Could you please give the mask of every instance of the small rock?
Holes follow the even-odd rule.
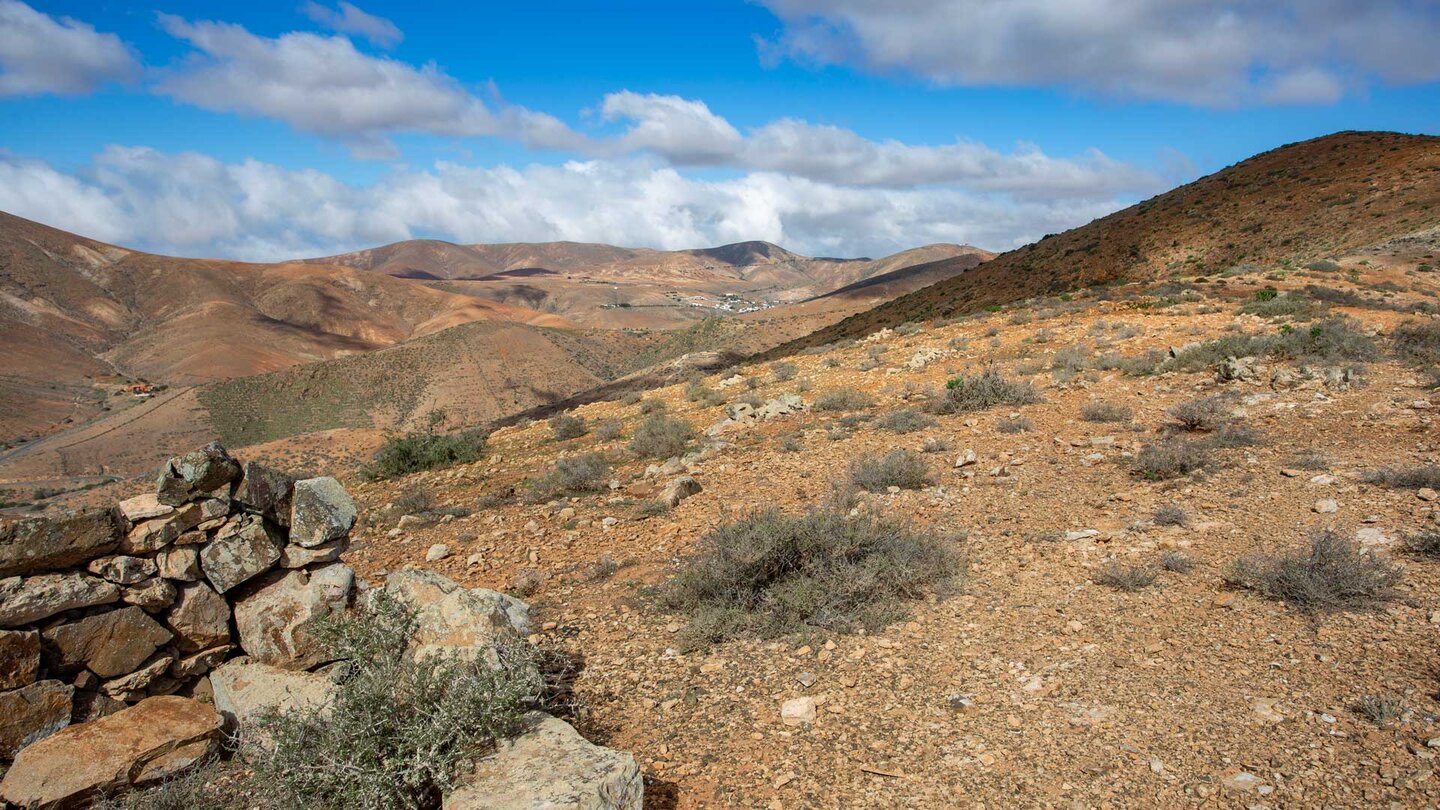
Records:
[[[0,690],[14,689],[31,684],[37,679],[40,663],[40,635],[37,631],[22,630],[20,631],[0,631]]]
[[[0,692],[0,717],[5,718],[0,724],[0,760],[11,760],[24,748],[57,732],[71,723],[74,687],[57,680],[44,680],[10,691]]]
[[[1428,502],[1436,500],[1437,496],[1436,490],[1428,487],[1423,487],[1417,490],[1416,495],[1420,500]]]
[[[809,688],[815,684],[818,679],[815,674],[807,671],[808,672],[802,672],[797,675],[797,680],[804,688]]]
[[[1323,499],[1315,502],[1312,507],[1312,511],[1323,514],[1335,513],[1339,511],[1339,502],[1333,499]]]
[[[448,545],[441,543],[431,545],[427,551],[425,558],[427,562],[436,562],[444,559],[451,555],[451,551]]]
[[[781,707],[781,719],[783,724],[790,726],[803,726],[813,724],[816,718],[816,701],[814,697],[806,696],[786,700]]]
[[[569,724],[553,717],[536,711],[523,719],[527,730],[514,739],[501,743],[494,753],[476,761],[470,774],[460,776],[460,785],[444,799],[442,810],[501,810],[505,808],[549,808],[555,810],[642,810],[644,785],[639,766],[632,755],[595,745],[583,739]]]

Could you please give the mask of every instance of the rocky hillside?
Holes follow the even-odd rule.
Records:
[[[1440,137],[1379,132],[1344,132],[1278,148],[1083,226],[1003,254],[973,272],[965,272],[771,350],[772,357],[906,323],[954,316],[1036,295],[1053,295],[1101,284],[1169,278],[1192,279],[1248,267],[1297,266],[1406,234],[1440,226]]]

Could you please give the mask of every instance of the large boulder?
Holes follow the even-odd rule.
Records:
[[[173,635],[138,607],[133,606],[86,617],[74,622],[49,628],[43,632],[46,646],[53,651],[53,667],[63,671],[77,670],[83,667],[103,678],[117,677],[134,671],[158,648],[170,640]]]
[[[249,510],[282,525],[288,525],[291,517],[291,504],[295,481],[292,476],[256,462],[244,462],[241,480],[234,492],[233,499]]]
[[[331,699],[336,685],[325,675],[309,672],[288,670],[257,662],[237,659],[219,666],[210,675],[215,705],[231,728],[247,728],[262,714],[272,711],[280,712],[321,707]]]
[[[56,515],[15,518],[0,518],[0,577],[34,573],[68,567],[114,550],[120,541],[122,527],[118,516],[113,509],[88,508]]]
[[[493,665],[500,662],[500,645],[517,643],[530,633],[528,604],[513,597],[483,588],[466,589],[435,572],[407,569],[388,576],[385,592],[415,611],[416,622],[410,645],[411,654],[420,657],[442,653],[482,659]]]
[[[314,547],[345,536],[353,526],[358,514],[354,500],[338,481],[331,477],[320,477],[297,481],[294,485],[291,507],[290,542],[306,547]]]
[[[219,592],[223,593],[268,570],[280,559],[282,543],[262,518],[249,517],[236,523],[203,547],[200,553],[201,566],[207,578]]]
[[[24,809],[75,805],[104,792],[152,783],[178,774],[214,752],[223,720],[213,707],[191,699],[169,696],[150,697],[131,707],[87,723],[69,726],[22,750],[0,784],[0,797]]]
[[[239,464],[230,457],[223,446],[212,442],[199,450],[169,459],[160,472],[157,482],[157,498],[160,504],[176,506],[212,492],[233,482],[240,474]]]
[[[631,754],[595,745],[583,739],[570,725],[556,718],[537,712],[527,715],[528,730],[514,739],[500,744],[496,752],[474,763],[473,770],[443,802],[443,810],[518,810],[522,808],[543,808],[547,810],[641,810],[643,803],[643,782],[639,766]]]
[[[181,586],[175,603],[164,619],[176,636],[176,647],[183,652],[194,652],[231,643],[230,627],[231,609],[226,599],[201,581]]]
[[[14,627],[37,621],[67,610],[111,603],[120,600],[120,590],[117,585],[86,574],[73,573],[69,574],[49,574],[22,578],[18,576],[0,580],[0,627]]]
[[[385,587],[387,593],[417,611],[442,600],[447,596],[463,589],[459,584],[436,572],[424,569],[407,568],[387,576]],[[509,595],[485,589],[470,589],[471,592],[494,604],[504,615],[507,621],[520,636],[530,636],[529,607],[527,603]]]
[[[71,722],[74,687],[57,680],[45,680],[17,689],[0,693],[0,759],[11,760],[25,747],[47,737],[64,728]]]
[[[354,571],[340,562],[311,570],[293,570],[272,579],[239,600],[235,607],[235,620],[241,646],[253,661],[291,670],[308,669],[329,660],[327,653],[311,636],[311,629],[322,619],[346,609],[354,583]]]
[[[12,689],[24,686],[34,682],[38,675],[40,659],[40,637],[37,631],[0,631],[0,689]]]

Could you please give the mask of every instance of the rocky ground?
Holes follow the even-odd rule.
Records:
[[[1357,319],[1385,345],[1407,302],[1431,302],[1438,286],[1412,256],[1403,261],[1347,260],[1345,271],[1251,272],[1166,290],[1131,286],[1046,301],[796,357],[794,379],[776,381],[766,366],[740,367],[761,402],[794,393],[809,405],[830,390],[855,389],[874,395],[870,416],[927,406],[948,378],[990,366],[1037,385],[1042,403],[941,417],[917,432],[897,433],[815,408],[720,429],[717,446],[683,467],[704,489],[664,514],[648,507],[681,467],[646,477],[651,462],[624,451],[643,403],[601,402],[576,411],[591,424],[621,419],[620,437],[555,440],[545,422],[498,431],[481,462],[382,482],[347,481],[366,514],[346,561],[371,582],[408,565],[434,569],[462,584],[518,592],[534,605],[535,642],[575,656],[582,731],[598,742],[636,754],[646,777],[647,805],[663,807],[1118,806],[1428,806],[1439,802],[1436,645],[1440,635],[1440,562],[1406,553],[1402,539],[1432,523],[1434,492],[1364,484],[1365,474],[1383,466],[1435,463],[1440,449],[1425,375],[1387,355],[1368,363],[1353,384],[1328,371],[1267,359],[1244,380],[1220,383],[1211,369],[1136,377],[1097,359],[1113,352],[1128,359],[1238,332],[1273,333],[1285,321],[1236,312],[1263,285],[1284,291],[1313,283],[1357,293],[1365,303],[1330,310]],[[681,642],[687,617],[663,613],[650,594],[716,523],[770,504],[797,511],[818,503],[854,460],[895,448],[930,449],[932,486],[863,497],[865,504],[953,537],[967,564],[957,588],[912,605],[913,618],[875,634],[810,633],[769,640],[740,640],[689,650]],[[1309,614],[1230,585],[1225,572],[1243,554],[1294,547],[1319,528],[1333,528],[1404,565],[1398,598],[1368,611]],[[1234,418],[1261,436],[1258,445],[1215,450],[1212,463],[1190,477],[1150,482],[1131,472],[1131,457],[1165,430],[1173,405],[1229,391]],[[563,456],[596,450],[618,459],[612,492],[537,504],[503,496]],[[1181,552],[1195,563],[1187,574],[1162,569],[1152,585],[1128,592],[1098,583],[1110,561],[1157,564],[1165,551]],[[725,420],[723,406],[688,401],[684,384],[651,394],[700,429]],[[1368,695],[1397,701],[1399,716],[1378,725],[1355,708]],[[1131,415],[1119,423],[1086,422],[1081,409],[1097,400],[1123,406]],[[719,387],[727,373],[703,380],[732,403],[749,392],[747,384]],[[1153,514],[1169,504],[1184,510],[1185,525],[1158,525]]]

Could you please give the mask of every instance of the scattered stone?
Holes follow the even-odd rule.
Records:
[[[702,486],[692,477],[687,475],[676,478],[670,481],[659,496],[659,500],[672,508],[677,506],[685,499],[702,491]]]
[[[314,564],[338,561],[348,546],[347,540],[341,539],[311,548],[307,548],[292,544],[285,545],[282,550],[279,565],[287,569],[303,568]]]
[[[0,784],[0,797],[24,809],[74,805],[98,794],[135,785],[143,785],[179,774],[216,750],[222,719],[213,708],[197,701],[173,696],[151,697],[129,708],[84,724],[66,727],[22,750]]]
[[[97,557],[86,566],[88,571],[111,582],[128,585],[138,583],[155,575],[157,568],[155,562],[150,559],[120,555]]]
[[[817,676],[811,672],[802,672],[797,675],[797,680],[803,687],[808,688],[812,687],[818,680]]]
[[[1437,491],[1428,487],[1423,487],[1417,490],[1416,495],[1420,500],[1428,502],[1435,501],[1437,497]]]
[[[1384,533],[1381,529],[1373,527],[1365,527],[1356,531],[1355,538],[1362,546],[1369,547],[1381,547],[1395,545],[1396,539]]]
[[[529,729],[514,739],[501,744],[496,752],[476,762],[471,773],[461,778],[459,787],[444,799],[443,810],[514,810],[518,808],[545,808],[549,810],[641,810],[643,803],[643,782],[639,766],[632,755],[586,742],[568,723],[536,711],[524,719]]]
[[[1339,512],[1339,502],[1333,499],[1323,499],[1315,502],[1312,507],[1312,511],[1322,514],[1327,514]]]
[[[231,611],[229,603],[202,581],[180,586],[176,602],[164,619],[176,636],[176,647],[182,652],[194,652],[231,643],[230,627]]]
[[[1264,784],[1260,777],[1245,771],[1236,771],[1222,777],[1222,783],[1227,789],[1243,793],[1254,793]]]
[[[117,513],[112,509],[89,508],[55,515],[15,518],[0,518],[0,578],[18,574],[30,574],[72,566],[113,550],[118,546],[122,529]]]
[[[239,477],[241,471],[239,466],[219,443],[212,442],[199,450],[169,459],[160,472],[157,482],[157,499],[160,504],[178,506],[229,484]]]
[[[442,543],[438,543],[430,546],[426,554],[426,562],[436,562],[444,559],[450,556],[451,551],[448,545]]]
[[[281,542],[261,518],[248,517],[237,524],[228,534],[224,533],[203,547],[200,553],[201,565],[206,577],[220,594],[266,571],[280,559]]]
[[[0,690],[14,689],[31,684],[37,679],[40,662],[40,636],[37,631],[0,631]]]
[[[0,693],[0,748],[0,760],[14,759],[22,749],[59,731],[69,725],[72,718],[74,687],[57,680],[44,680],[13,690]]]
[[[957,459],[954,465],[957,469],[973,465],[978,462],[978,454],[972,449],[966,448]]]
[[[416,610],[416,627],[411,644],[411,653],[419,657],[441,652],[457,653],[463,656],[478,656],[493,664],[498,660],[497,644],[530,636],[529,606],[517,599],[488,589],[466,589],[438,574],[410,569],[392,575],[387,579],[386,592]]]
[[[354,581],[354,571],[340,562],[310,571],[294,570],[275,577],[235,604],[235,621],[241,646],[254,662],[269,664],[286,669],[308,669],[330,660],[325,649],[310,636],[310,629],[316,622],[347,608]]]
[[[790,726],[803,726],[813,724],[816,718],[816,700],[812,695],[785,700],[781,707],[781,719],[784,724]]]
[[[0,627],[13,627],[37,621],[67,610],[111,603],[120,600],[120,589],[114,584],[85,574],[74,573],[70,574],[49,574],[24,578],[16,577],[0,580]]]
[[[353,526],[357,516],[357,508],[354,501],[337,480],[331,477],[321,477],[297,481],[294,486],[291,513],[291,541],[303,547],[311,548],[345,536]]]

